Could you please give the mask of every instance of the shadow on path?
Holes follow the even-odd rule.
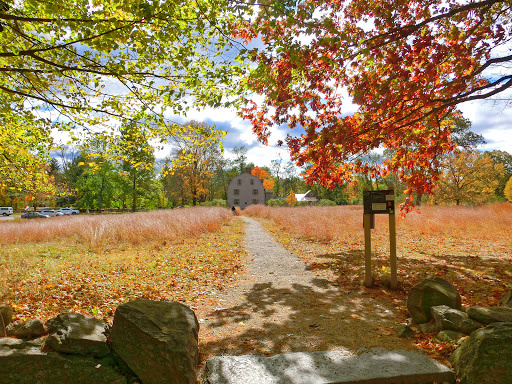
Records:
[[[236,355],[256,353],[270,355],[287,352],[334,350],[354,351],[372,347],[401,348],[410,349],[415,347],[412,343],[395,336],[396,320],[401,317],[399,312],[390,302],[386,303],[371,298],[364,289],[346,291],[327,280],[318,278],[296,257],[275,244],[272,238],[263,232],[260,225],[253,220],[247,220],[249,224],[247,230],[247,246],[253,260],[247,265],[247,273],[242,280],[219,300],[221,308],[205,314],[200,335],[200,347],[204,358],[216,355]],[[289,274],[287,267],[295,270],[294,274]]]

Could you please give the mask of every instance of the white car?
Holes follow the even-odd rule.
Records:
[[[47,215],[51,217],[58,216],[63,216],[64,214],[64,213],[54,210],[46,209],[48,210],[44,209],[46,210],[40,210],[39,212],[43,214],[43,215]]]
[[[65,207],[67,208],[61,208],[57,211],[63,213],[65,215],[73,215],[78,214],[81,212],[78,210],[76,210],[70,207]]]
[[[0,214],[4,216],[8,216],[13,214],[13,208],[11,207],[0,207]]]

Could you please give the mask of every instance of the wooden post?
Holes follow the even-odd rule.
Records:
[[[390,247],[390,258],[391,280],[391,288],[396,290],[397,286],[397,266],[396,243],[396,229],[395,212],[389,214],[389,225]]]
[[[372,287],[372,279],[371,256],[371,214],[364,214],[363,217],[364,234],[365,244],[365,278],[364,287]]]

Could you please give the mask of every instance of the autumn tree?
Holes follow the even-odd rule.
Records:
[[[31,115],[21,108],[2,107],[2,99],[0,98],[0,133],[0,175],[0,189],[9,190],[14,194],[44,192],[51,192],[54,184],[50,182],[49,175],[46,171],[46,164],[50,161],[49,152],[52,141],[48,127],[41,121],[35,122],[31,120]]]
[[[504,194],[506,199],[510,202],[512,202],[512,175],[507,182],[504,189]]]
[[[256,167],[251,170],[251,174],[257,177],[262,181],[265,191],[268,191],[273,190],[274,186],[274,182],[271,178],[269,174],[269,172],[264,169],[259,167]]]
[[[434,201],[440,203],[455,203],[457,206],[463,203],[474,204],[479,204],[487,202],[493,199],[495,189],[499,182],[498,178],[504,173],[504,168],[502,164],[495,165],[490,157],[474,151],[461,151],[460,153],[448,155],[442,163],[442,172],[438,186],[434,193]]]
[[[317,0],[289,2],[267,1],[256,17],[239,22],[237,36],[248,39],[258,36],[266,47],[247,53],[256,65],[247,81],[248,88],[264,96],[264,102],[256,102],[249,97],[242,116],[250,120],[260,140],[266,143],[273,127],[287,123],[290,128],[300,127],[304,132],[286,139],[292,158],[300,165],[313,163],[306,176],[310,182],[317,181],[329,187],[339,185],[360,173],[384,177],[390,172],[398,174],[408,194],[432,192],[440,175],[442,155],[452,152],[456,145],[453,141],[450,121],[460,103],[494,96],[512,86],[510,67],[512,56],[506,46],[510,40],[512,11],[509,0],[453,1],[435,0],[431,1],[361,0]],[[395,155],[384,163],[369,166],[360,157],[377,148],[395,148]],[[347,111],[354,110],[350,102],[357,106],[356,113],[347,115]]]
[[[180,134],[173,137],[174,146],[174,156],[168,164],[166,172],[171,174],[180,179],[179,183],[183,186],[183,191],[187,197],[191,199],[194,206],[199,202],[204,200],[204,198],[208,193],[210,184],[219,160],[222,156],[222,149],[219,143],[221,138],[225,136],[226,132],[218,130],[203,123],[195,121],[191,121],[183,125]]]
[[[288,205],[288,206],[292,207],[297,205],[297,200],[295,194],[293,190],[290,190],[290,191],[289,195],[285,199]]]

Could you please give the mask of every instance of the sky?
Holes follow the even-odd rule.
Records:
[[[285,162],[290,160],[286,146],[280,147],[276,146],[277,140],[283,140],[289,130],[285,127],[275,130],[270,137],[268,146],[263,145],[257,141],[256,135],[252,133],[251,123],[237,116],[236,111],[227,109],[207,109],[203,111],[194,111],[189,113],[187,118],[173,117],[173,120],[183,123],[192,120],[201,121],[228,132],[223,142],[226,158],[234,159],[233,147],[245,146],[248,150],[247,156],[248,162],[252,162],[256,166],[270,166],[272,160],[282,158]],[[472,124],[471,131],[483,135],[486,143],[476,148],[481,151],[502,150],[512,154],[512,96],[501,95],[500,98],[507,98],[511,100],[491,100],[475,101],[458,105],[463,114]],[[167,148],[157,153],[157,157],[163,158],[170,152]]]
[[[192,120],[203,122],[209,125],[228,132],[223,142],[225,157],[234,159],[233,148],[243,146],[248,149],[247,155],[248,161],[256,166],[270,166],[272,160],[276,160],[280,158],[285,162],[289,161],[289,154],[286,146],[280,147],[276,146],[277,140],[284,140],[289,130],[285,127],[275,128],[269,140],[270,145],[266,146],[258,142],[255,134],[253,134],[250,122],[242,119],[238,116],[235,110],[225,109],[206,109],[201,111],[190,111],[186,117],[169,116],[170,120],[182,123]],[[472,124],[471,130],[484,136],[486,143],[478,147],[479,151],[496,150],[502,150],[512,154],[512,90],[506,94],[501,93],[497,97],[509,100],[503,101],[495,101],[491,100],[475,101],[459,105],[459,109],[463,112],[464,117],[468,118]],[[167,145],[163,150],[157,151],[156,155],[158,159],[162,159],[171,153],[171,148]],[[495,53],[499,56],[509,54],[511,47],[507,44],[505,47],[497,48]],[[343,112],[350,115],[355,111],[355,107],[347,100],[346,104],[347,110]],[[249,47],[257,47],[262,46],[261,42],[255,41]],[[301,35],[300,40],[306,45],[309,38]]]

